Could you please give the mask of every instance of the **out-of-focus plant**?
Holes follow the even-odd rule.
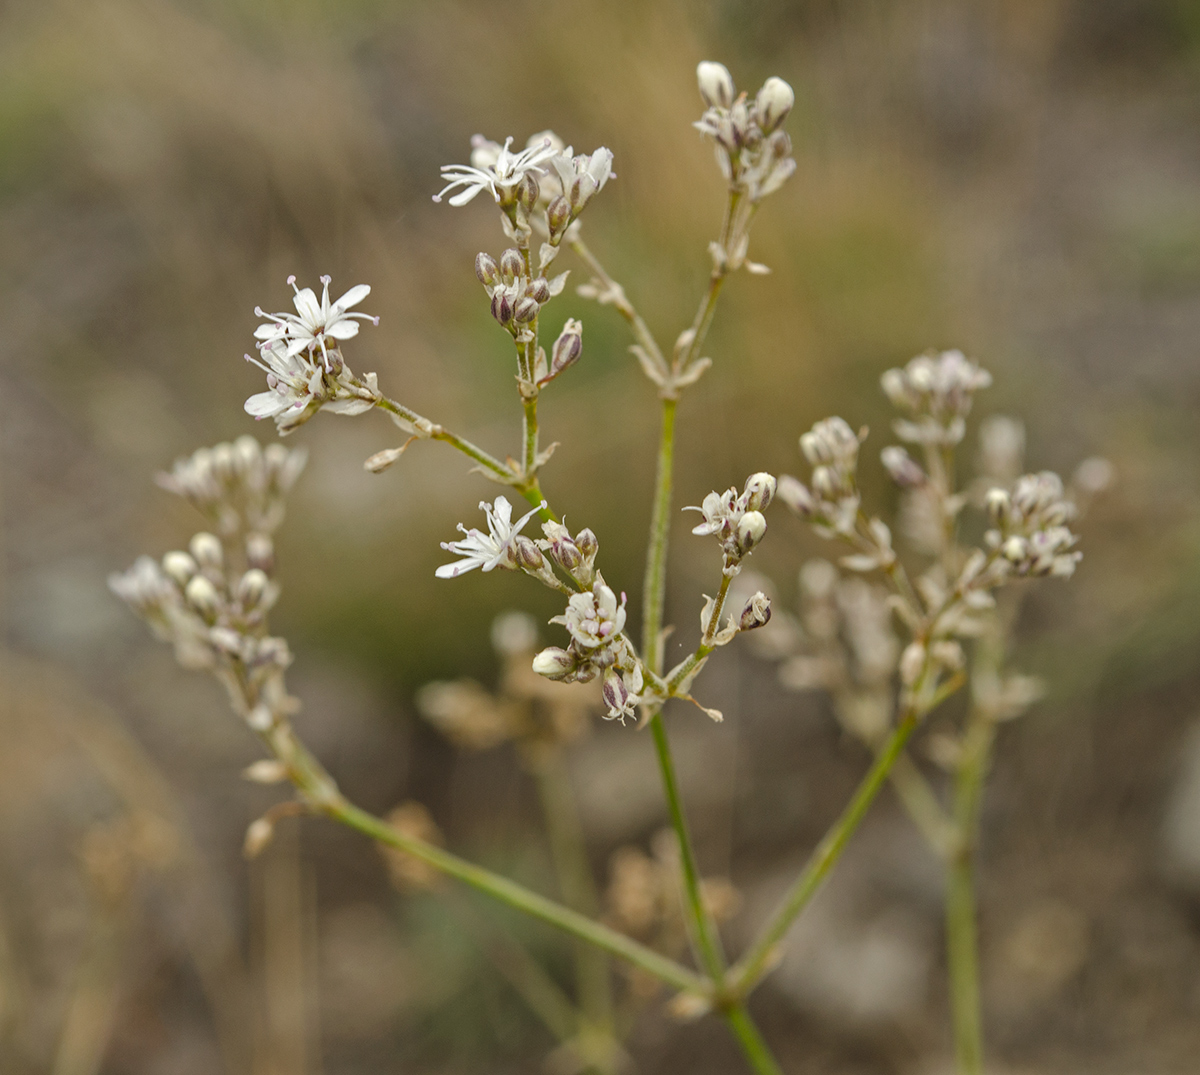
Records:
[[[381,392],[376,375],[353,373],[342,350],[371,316],[353,311],[371,291],[359,284],[331,302],[327,276],[320,296],[292,280],[295,313],[260,314],[257,363],[267,374],[267,389],[246,401],[246,410],[287,435],[323,409],[351,416],[381,409],[408,435],[404,443],[371,455],[366,468],[381,473],[418,440],[442,440],[472,459],[478,472],[531,505],[519,519],[505,494],[479,504],[487,523],[442,546],[458,558],[436,570],[441,579],[498,569],[523,573],[564,596],[564,644],[535,650],[537,634],[527,617],[507,616],[494,629],[506,670],[498,695],[470,682],[428,684],[418,699],[425,716],[465,749],[484,749],[510,739],[540,788],[561,903],[442,850],[434,820],[414,803],[379,819],[351,803],[293,731],[285,671],[292,659],[286,641],[269,633],[267,617],[279,594],[272,538],[305,455],[276,445],[264,449],[251,437],[196,452],[159,481],[204,512],[211,527],[159,561],[143,558],[111,585],[175,649],[182,665],[213,671],[269,755],[246,770],[252,781],[292,783],[296,793],[249,826],[245,851],[260,851],[283,816],[318,813],[341,821],[389,847],[398,884],[429,884],[436,870],[568,932],[576,939],[576,999],[569,998],[518,946],[503,949],[510,979],[562,1042],[555,1064],[567,1070],[616,1071],[626,1062],[608,957],[616,956],[632,967],[626,1001],[643,1002],[653,979],[676,990],[670,1010],[683,1019],[714,1011],[726,1020],[753,1071],[781,1070],[747,1010],[747,997],[769,971],[785,933],[822,883],[888,777],[917,786],[904,747],[927,715],[969,680],[964,640],[987,635],[996,614],[993,592],[1026,576],[1071,574],[1077,560],[1070,505],[1055,475],[1030,475],[985,493],[991,526],[980,549],[959,546],[956,523],[967,498],[956,490],[954,458],[974,392],[991,378],[955,351],[885,374],[885,389],[904,413],[897,432],[924,450],[924,467],[896,447],[883,459],[928,527],[932,564],[910,581],[884,522],[862,509],[856,478],[861,434],[836,417],[819,423],[800,442],[814,469],[810,486],[762,472],[702,500],[693,534],[716,539],[721,557],[713,594],[700,600],[700,635],[691,654],[666,669],[664,608],[677,410],[682,394],[712,363],[702,352],[723,285],[737,270],[768,271],[748,257],[751,228],[762,201],[796,170],[784,124],[795,98],[787,82],[770,77],[754,97],[738,92],[724,65],[705,61],[696,72],[706,110],[695,126],[711,142],[727,189],[725,218],[710,251],[709,280],[693,322],[664,351],[625,292],[584,242],[580,216],[614,177],[609,149],[578,155],[550,131],[532,136],[521,151],[475,136],[469,164],[443,168],[449,205],[462,206],[485,193],[499,209],[507,249],[477,255],[474,268],[494,318],[514,349],[522,434],[518,451],[502,459]],[[869,587],[846,593],[860,624],[872,623],[874,654],[860,653],[865,704],[844,707],[877,754],[871,769],[778,908],[738,960],[727,960],[717,926],[733,897],[726,885],[701,882],[661,710],[674,697],[692,702],[717,722],[723,715],[694,698],[693,687],[713,651],[770,620],[770,602],[761,590],[731,598],[745,562],[767,533],[767,511],[777,493],[823,534],[850,543],[847,570],[881,573],[893,592],[884,605]],[[628,631],[626,597],[599,570],[599,537],[587,526],[572,532],[554,511],[540,479],[555,446],[540,446],[539,397],[582,356],[583,325],[569,318],[547,347],[546,309],[566,285],[567,271],[553,272],[565,246],[591,273],[579,292],[617,310],[633,331],[632,351],[659,399],[661,422],[639,639]],[[649,727],[672,825],[651,856],[627,847],[615,857],[603,915],[562,757],[563,744],[584,730],[592,706],[609,719]],[[972,877],[979,798],[995,723],[1030,697],[1023,681],[1003,677],[986,647],[976,643],[975,705],[961,746],[951,852],[951,963],[962,1068],[979,1070]],[[831,594],[834,568],[809,568],[810,585]],[[893,613],[910,639],[902,652],[889,640]],[[690,946],[694,968],[680,960]]]

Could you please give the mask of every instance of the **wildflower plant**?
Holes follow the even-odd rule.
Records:
[[[724,1018],[754,1072],[781,1070],[749,1014],[746,998],[769,972],[787,932],[829,872],[888,779],[950,863],[947,908],[955,1021],[962,1071],[980,1071],[972,877],[980,795],[996,726],[1034,700],[1033,685],[1003,669],[1004,616],[996,594],[1036,577],[1069,577],[1078,562],[1072,505],[1060,479],[1049,473],[1018,476],[1000,426],[989,425],[992,459],[976,487],[957,489],[955,461],[975,395],[991,381],[988,373],[956,351],[921,357],[883,376],[883,388],[900,412],[894,431],[905,444],[884,449],[882,464],[904,493],[900,551],[887,524],[864,506],[857,479],[865,433],[837,417],[818,422],[799,442],[811,472],[806,480],[760,472],[702,499],[693,535],[715,542],[712,595],[698,595],[699,634],[691,651],[672,668],[665,667],[667,534],[673,510],[675,422],[681,397],[712,363],[702,350],[727,278],[768,269],[749,258],[751,229],[760,207],[796,170],[784,123],[795,101],[787,82],[772,76],[755,95],[738,92],[725,66],[705,61],[696,72],[705,110],[695,127],[712,145],[726,190],[724,223],[709,247],[710,273],[695,316],[666,350],[584,240],[582,216],[616,177],[608,148],[578,154],[549,130],[533,135],[522,150],[475,136],[468,164],[445,166],[438,200],[458,209],[480,198],[495,204],[505,246],[476,256],[474,272],[515,361],[521,429],[519,450],[502,458],[384,394],[374,373],[354,374],[343,351],[374,316],[354,311],[371,290],[361,283],[331,302],[327,276],[320,296],[289,278],[296,313],[262,313],[253,363],[266,372],[266,389],[246,400],[245,411],[288,435],[323,409],[346,415],[385,411],[408,439],[367,459],[367,470],[385,471],[417,440],[441,440],[471,459],[477,472],[505,489],[479,505],[486,523],[441,546],[456,558],[435,571],[448,582],[473,569],[519,572],[561,595],[555,644],[541,645],[537,626],[520,612],[498,620],[492,636],[505,668],[498,694],[469,681],[428,685],[417,695],[421,713],[462,749],[481,750],[512,741],[541,794],[561,898],[556,901],[443,850],[435,823],[419,804],[406,804],[384,820],[354,806],[292,729],[288,643],[269,633],[268,614],[280,595],[272,539],[305,454],[246,438],[194,453],[158,481],[199,509],[209,527],[159,561],[143,557],[110,585],[190,667],[212,671],[267,754],[245,774],[260,783],[291,783],[294,794],[249,826],[245,851],[260,851],[285,815],[320,814],[357,829],[387,849],[398,885],[424,885],[445,874],[569,933],[576,942],[576,990],[571,997],[524,953],[509,978],[562,1044],[554,1064],[564,1070],[614,1072],[626,1065],[609,957],[628,967],[626,1003],[645,1003],[653,980],[676,991],[668,1009],[681,1018],[713,1012]],[[802,626],[781,668],[786,683],[831,689],[845,725],[874,751],[875,760],[852,798],[748,949],[731,963],[717,925],[734,901],[728,885],[701,882],[661,709],[672,699],[686,699],[720,722],[696,685],[712,652],[771,621],[771,601],[743,569],[768,532],[767,513],[778,499],[846,550],[839,566],[815,561],[804,568]],[[616,309],[632,330],[631,350],[659,401],[661,424],[639,630],[619,581],[603,574],[600,538],[590,527],[569,529],[541,484],[552,451],[539,440],[540,397],[583,356],[583,325],[568,318],[554,334],[547,309],[567,283],[557,261],[566,248],[589,275],[577,292]],[[628,847],[615,857],[607,894],[590,870],[562,750],[587,730],[590,711],[650,736],[672,825],[650,855]],[[961,735],[942,751],[956,776],[952,807],[947,812],[905,749],[927,716],[972,679],[974,692]],[[958,520],[969,507],[986,513],[981,546],[961,545]],[[511,497],[530,506],[518,518]]]

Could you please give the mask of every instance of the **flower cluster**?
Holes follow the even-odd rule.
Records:
[[[954,446],[961,442],[965,433],[965,419],[971,408],[974,392],[992,384],[991,374],[956,350],[949,350],[936,355],[924,355],[914,358],[902,369],[897,368],[886,371],[881,378],[883,390],[894,405],[910,417],[894,422],[895,433],[905,441],[931,446]]]
[[[178,661],[187,668],[223,670],[239,667],[256,691],[268,690],[292,658],[285,641],[266,634],[266,615],[278,597],[278,587],[269,576],[274,554],[271,539],[262,533],[249,534],[244,545],[245,569],[229,564],[221,539],[203,531],[192,538],[187,551],[168,551],[160,563],[143,555],[127,572],[109,577],[110,588],[148,622],[157,637],[174,644]]]
[[[448,200],[453,207],[465,205],[486,189],[503,212],[506,233],[524,249],[534,227],[548,240],[541,248],[539,271],[543,272],[557,254],[559,246],[589,203],[615,174],[612,170],[613,152],[604,146],[589,154],[578,155],[550,130],[531,136],[524,150],[513,153],[511,136],[502,146],[479,135],[473,136],[470,165],[446,165],[440,170],[448,183],[432,200],[439,202],[451,189],[462,188]]]
[[[739,573],[741,561],[763,540],[767,526],[764,512],[775,496],[777,483],[770,473],[758,472],[748,478],[740,495],[734,486],[721,493],[715,491],[708,494],[700,507],[691,506],[684,509],[701,512],[704,521],[693,528],[692,533],[699,536],[713,535],[717,537],[721,545],[724,558],[723,573],[731,577]]]
[[[534,671],[547,678],[563,682],[587,682],[602,674],[603,699],[608,708],[607,718],[624,720],[633,714],[641,700],[645,679],[641,663],[623,632],[626,618],[626,596],[622,594],[620,600],[597,571],[592,587],[588,590],[571,596],[564,614],[549,621],[563,625],[571,636],[568,648],[548,647],[536,655],[532,665]]]
[[[824,536],[849,535],[854,532],[861,503],[856,481],[859,446],[865,437],[865,431],[856,434],[841,417],[832,417],[818,422],[800,438],[800,448],[813,468],[811,489],[792,476],[784,475],[779,480],[779,496],[796,513],[810,520],[816,530]]]
[[[768,78],[752,101],[746,93],[738,94],[728,69],[720,63],[704,60],[697,68],[698,87],[708,109],[694,126],[714,142],[718,164],[731,187],[755,203],[776,190],[792,175],[796,168],[789,137],[781,128],[796,99],[789,83],[775,76]]]
[[[242,529],[269,534],[283,521],[285,497],[305,465],[305,449],[289,450],[278,444],[272,444],[263,449],[253,437],[245,435],[231,443],[225,441],[210,448],[200,448],[190,456],[177,460],[170,471],[158,474],[155,479],[161,487],[184,498],[201,512],[221,535],[230,535]]]
[[[1078,539],[1067,525],[1076,515],[1075,506],[1067,499],[1061,478],[1052,471],[1020,476],[1010,492],[997,487],[987,495],[987,509],[994,528],[987,531],[985,539],[990,548],[998,551],[1016,575],[1071,577],[1082,554],[1074,549]]]
[[[377,316],[346,312],[369,294],[369,285],[356,285],[331,304],[329,297],[330,276],[322,276],[323,292],[319,301],[311,288],[298,289],[294,276],[287,278],[295,292],[294,303],[297,312],[268,314],[256,307],[256,315],[269,319],[256,330],[259,357],[244,356],[267,373],[268,390],[246,399],[245,411],[256,418],[273,418],[281,436],[291,432],[324,407],[335,413],[351,415],[367,411],[380,399],[376,376],[373,372],[360,379],[345,365],[339,343],[358,334],[360,319],[378,323]]]

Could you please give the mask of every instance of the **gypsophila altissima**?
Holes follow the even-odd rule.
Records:
[[[551,130],[532,135],[522,150],[475,136],[468,164],[443,166],[438,200],[460,208],[487,193],[505,238],[474,257],[474,272],[515,369],[521,445],[496,454],[382,393],[375,374],[355,375],[344,351],[375,316],[356,311],[371,289],[359,283],[331,301],[327,275],[320,296],[289,278],[295,312],[259,313],[256,358],[268,386],[245,401],[245,411],[287,435],[322,410],[351,415],[382,409],[408,438],[367,458],[365,469],[382,474],[415,443],[440,440],[504,492],[480,503],[487,530],[460,526],[461,538],[441,544],[456,559],[435,569],[438,579],[503,569],[524,574],[560,594],[560,645],[544,645],[532,616],[510,611],[492,625],[500,676],[493,686],[465,678],[427,683],[414,698],[420,714],[461,750],[485,750],[509,743],[538,787],[562,903],[447,852],[434,816],[411,801],[378,818],[352,804],[294,733],[285,676],[292,651],[267,625],[279,595],[273,538],[305,454],[245,438],[194,452],[157,480],[199,509],[206,527],[160,560],[142,557],[109,584],[174,649],[181,664],[213,672],[269,755],[244,770],[248,780],[291,784],[295,798],[278,802],[246,830],[245,853],[261,851],[281,818],[303,813],[336,819],[380,843],[398,889],[427,888],[447,874],[574,936],[577,998],[522,953],[520,983],[540,982],[533,1006],[559,1040],[548,1067],[613,1075],[630,1067],[616,1010],[610,955],[635,968],[625,1000],[644,1000],[647,975],[675,991],[668,1010],[680,1018],[722,1014],[758,1075],[780,1070],[746,1008],[746,998],[773,966],[792,927],[887,780],[948,867],[947,962],[957,1039],[979,1056],[972,883],[982,787],[995,730],[1039,698],[1039,683],[1005,668],[1005,645],[1019,595],[1039,576],[1066,578],[1079,564],[1075,498],[1091,499],[1113,480],[1112,467],[1098,458],[1082,464],[1070,489],[1052,472],[1025,474],[1023,426],[995,415],[984,422],[978,474],[960,483],[958,455],[977,396],[992,375],[957,350],[923,355],[881,377],[902,445],[884,445],[879,461],[902,497],[898,534],[865,506],[859,476],[866,433],[838,417],[822,419],[799,438],[807,479],[758,471],[737,486],[703,495],[693,534],[721,550],[713,595],[701,594],[698,640],[667,668],[667,539],[672,520],[676,418],[682,395],[713,363],[703,352],[721,292],[732,273],[768,271],[748,258],[750,230],[759,209],[797,170],[785,124],[797,101],[791,85],[772,75],[754,95],[739,91],[726,66],[706,60],[695,71],[704,111],[695,126],[712,144],[724,186],[725,209],[696,315],[664,349],[630,298],[583,240],[581,218],[615,177],[609,148],[578,154]],[[760,656],[777,661],[786,687],[829,691],[841,722],[874,756],[852,799],[736,962],[727,962],[716,926],[735,900],[731,888],[701,884],[662,711],[672,698],[692,702],[716,722],[724,718],[690,693],[713,653],[749,631]],[[661,420],[639,631],[622,588],[605,581],[596,531],[556,515],[540,477],[556,445],[540,445],[539,399],[584,358],[581,319],[547,320],[569,277],[551,267],[568,250],[590,274],[577,293],[614,309],[630,327],[632,353],[652,385]],[[649,727],[674,830],[647,854],[628,847],[615,858],[605,921],[575,805],[566,746],[586,733],[596,708],[609,720]],[[746,569],[768,530],[767,512],[776,496],[844,552],[837,563],[810,559],[800,571],[800,607],[792,613],[769,580]],[[970,683],[967,701],[923,741],[924,755],[953,774],[950,807],[907,751],[912,735],[940,705]],[[974,510],[985,517],[978,529],[961,524]],[[691,941],[694,967],[676,959]],[[981,531],[979,548],[961,538]]]

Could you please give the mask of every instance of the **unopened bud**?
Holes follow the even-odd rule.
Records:
[[[895,483],[903,488],[916,488],[925,484],[927,476],[920,466],[912,459],[904,448],[897,446],[889,446],[881,452],[882,463]]]
[[[551,374],[556,376],[569,366],[578,361],[582,351],[582,323],[576,319],[568,319],[554,345],[552,351]]]
[[[544,567],[544,559],[541,552],[533,541],[523,535],[518,535],[514,540],[514,549],[516,561],[520,568],[536,573]]]
[[[514,308],[513,315],[513,319],[520,323],[527,323],[532,321],[538,316],[539,308],[539,304],[535,299],[528,297],[524,297],[517,302]]]
[[[816,509],[816,502],[806,486],[792,475],[783,475],[778,479],[777,492],[780,498],[793,512],[806,517],[812,515]]]
[[[548,301],[551,296],[550,286],[545,276],[537,278],[530,283],[526,290],[526,295],[534,300],[539,304],[543,304]]]
[[[551,679],[557,679],[571,674],[577,666],[576,658],[566,650],[558,647],[548,647],[537,654],[532,663],[532,668],[535,673]]]
[[[785,120],[795,103],[795,96],[792,88],[785,80],[773,75],[765,81],[756,98],[756,110],[758,123],[764,133],[770,134]]]
[[[275,722],[274,714],[266,704],[260,703],[251,710],[246,716],[247,725],[254,731],[262,733],[271,729]]]
[[[576,535],[574,540],[576,545],[581,553],[589,562],[594,559],[598,551],[598,540],[594,532],[587,528],[585,528]]]
[[[189,581],[198,571],[198,565],[190,554],[180,551],[172,551],[164,555],[162,562],[163,571],[182,588],[186,586]]]
[[[249,566],[257,568],[270,575],[274,568],[274,548],[272,539],[266,534],[255,532],[246,536],[246,556]]]
[[[242,773],[243,778],[255,783],[266,784],[280,783],[288,778],[288,768],[279,760],[271,758],[259,760],[244,769]]]
[[[485,252],[481,252],[477,256],[475,262],[475,272],[481,283],[490,287],[495,286],[501,282],[500,270],[494,258]]]
[[[251,823],[246,832],[243,849],[244,856],[248,859],[253,859],[265,849],[273,838],[274,828],[273,822],[268,817],[261,817]]]
[[[946,669],[953,671],[960,669],[965,665],[965,655],[962,647],[957,641],[945,639],[933,643],[930,649],[930,653],[933,660]]]
[[[569,574],[573,574],[584,564],[584,557],[577,545],[570,537],[561,537],[551,543],[551,553],[558,564]]]
[[[1010,502],[1009,494],[1003,488],[993,488],[987,493],[985,502],[987,510],[992,519],[996,521],[1002,520],[1007,513]]]
[[[552,240],[558,239],[565,230],[571,219],[571,207],[567,198],[563,196],[558,196],[550,204],[547,210],[547,226]]]
[[[776,478],[767,472],[758,472],[750,476],[746,481],[743,494],[743,501],[746,508],[753,511],[764,511],[769,505],[775,496],[777,485]]]
[[[200,567],[219,570],[223,563],[223,550],[220,540],[210,533],[201,532],[194,535],[189,544],[190,551]]]
[[[523,275],[524,269],[524,260],[519,250],[515,248],[508,248],[502,253],[499,265],[501,277],[505,285],[510,285]]]
[[[196,575],[187,584],[185,590],[185,597],[189,605],[198,613],[206,619],[214,617],[219,607],[220,599],[218,592],[212,582],[202,575]]]
[[[265,572],[257,568],[250,568],[237,583],[235,594],[244,609],[248,611],[255,609],[261,603],[269,585],[269,579]]]
[[[497,290],[494,294],[491,301],[491,311],[493,318],[502,325],[507,325],[512,321],[513,313],[512,302],[504,290]]]
[[[517,185],[516,194],[518,204],[528,213],[534,209],[540,195],[540,186],[535,176],[530,172],[526,172]]]
[[[630,694],[621,675],[614,667],[610,666],[604,672],[602,683],[602,695],[604,702],[609,708],[611,715],[623,714],[629,702]]]
[[[767,527],[766,519],[759,511],[747,511],[742,517],[737,526],[736,537],[738,548],[744,553],[748,552],[760,542],[765,534]]]
[[[906,686],[910,687],[914,685],[923,670],[926,658],[926,649],[920,642],[912,642],[904,649],[899,662],[899,670],[902,683]]]
[[[1024,538],[1014,535],[1005,541],[1002,548],[1003,555],[1012,563],[1019,563],[1028,556],[1028,545]]]
[[[746,603],[739,618],[739,630],[748,631],[762,626],[769,622],[771,615],[770,599],[760,591],[754,594]]]
[[[698,64],[696,72],[699,91],[706,104],[710,107],[728,108],[732,105],[736,90],[731,74],[722,63],[711,61],[703,61]]]

